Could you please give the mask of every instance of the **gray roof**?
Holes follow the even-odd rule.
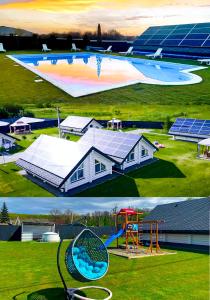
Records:
[[[137,134],[132,134],[125,132],[120,132],[108,130],[98,129],[94,128],[90,128],[81,138],[78,142],[79,143],[85,145],[92,145],[94,146],[102,152],[108,155],[117,161],[117,162],[122,163],[124,160],[135,146],[142,138],[144,139],[151,144],[154,149],[157,149],[145,138]]]
[[[0,133],[0,138],[6,139],[9,140],[13,142],[17,140],[16,138],[5,133]]]
[[[27,148],[21,155],[17,162],[17,165],[38,176],[50,182],[56,186],[59,186],[63,181],[89,151],[91,147],[78,144],[78,143],[46,135],[42,135],[34,141],[32,145]]]
[[[89,117],[73,116],[69,116],[62,122],[61,122],[60,126],[62,127],[66,127],[80,129],[82,130],[87,127],[90,122],[95,119]]]
[[[209,230],[209,222],[210,202],[210,198],[203,198],[199,199],[188,200],[179,202],[165,204],[156,206],[147,217],[144,218],[144,220],[163,220],[166,222],[159,225],[159,229],[163,231],[185,232],[190,231],[196,232],[207,231]],[[146,225],[144,225],[144,229],[147,229],[149,227]]]
[[[10,124],[8,122],[0,121],[0,128],[2,126],[6,126]]]

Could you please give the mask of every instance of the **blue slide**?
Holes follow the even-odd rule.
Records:
[[[124,233],[124,229],[120,229],[116,234],[114,234],[107,239],[104,244],[107,248],[113,241],[119,237]]]

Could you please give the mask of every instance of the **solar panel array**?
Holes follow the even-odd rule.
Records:
[[[169,132],[171,134],[183,135],[196,137],[201,138],[206,138],[210,137],[210,120],[189,119],[184,118],[177,118],[175,122],[170,129]]]
[[[210,23],[199,23],[197,24],[188,24],[176,25],[162,26],[150,27],[141,35],[137,39],[134,43],[134,46],[154,46],[165,47],[163,46],[172,47],[199,47],[206,48],[210,47]]]
[[[132,134],[120,132],[115,132],[107,130],[102,130],[100,129],[90,128],[80,140],[79,143],[81,143],[95,146],[98,149],[102,152],[108,155],[122,159],[126,158],[129,153],[140,139],[139,135]]]

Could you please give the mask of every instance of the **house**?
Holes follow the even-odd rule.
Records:
[[[112,168],[115,163],[114,160],[93,146],[85,146],[79,143],[45,135],[41,135],[33,144],[22,153],[16,164],[22,168],[28,173],[55,187],[60,189],[62,192],[66,192],[72,189],[88,183],[90,183],[100,178],[112,174]]]
[[[0,148],[4,148],[6,150],[10,149],[15,146],[15,144],[17,140],[17,139],[5,133],[0,133]]]
[[[60,125],[60,129],[62,134],[71,133],[78,135],[82,135],[90,128],[102,128],[102,124],[101,126],[94,118],[77,116],[68,116]]]
[[[95,147],[115,161],[115,167],[122,170],[125,170],[130,167],[135,166],[139,166],[144,162],[153,159],[154,152],[158,150],[148,139],[142,135],[135,134],[124,132],[118,132],[114,131],[91,128],[84,134],[78,142],[81,145],[89,146],[91,145]]]
[[[25,241],[40,240],[42,239],[42,235],[47,232],[55,232],[55,224],[51,222],[47,222],[41,221],[43,222],[37,221],[23,221],[21,225],[21,241]]]
[[[111,177],[114,169],[118,169],[125,170],[129,167],[134,166],[138,166],[142,163],[153,158],[153,154],[158,149],[143,136],[121,132],[116,132],[94,128],[90,128],[80,139],[78,142],[69,141],[67,140],[45,135],[41,135],[38,139],[34,141],[32,145],[23,152],[16,163],[28,173],[57,188],[64,192],[92,183],[102,178],[105,180]]]
[[[210,198],[202,198],[200,199],[196,199],[164,204],[156,206],[147,217],[144,218],[144,220],[155,220],[157,219],[166,221],[163,223],[159,224],[159,242],[164,245],[170,245],[182,248],[201,249],[206,249],[210,246],[209,225]],[[143,239],[146,241],[149,240],[149,229],[147,225],[143,225],[144,233]]]

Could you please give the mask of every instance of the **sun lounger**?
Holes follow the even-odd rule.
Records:
[[[203,64],[203,63],[207,65],[210,65],[210,59],[198,59],[197,61],[201,63],[199,64]]]
[[[106,49],[102,50],[98,50],[98,51],[103,53],[112,52],[111,48],[112,50],[112,45],[111,45]]]
[[[47,44],[42,44],[42,51],[45,52],[50,52],[52,50],[47,47]]]
[[[160,57],[161,59],[163,57],[162,52],[163,49],[162,48],[158,48],[156,52],[151,54],[147,54],[146,57],[151,57],[153,59]]]
[[[4,48],[3,43],[0,43],[0,52],[6,52],[6,50]]]
[[[82,49],[77,48],[75,43],[72,43],[72,46],[71,51],[76,51],[74,52],[79,51]]]
[[[125,52],[119,52],[119,54],[126,55],[133,55],[133,47],[129,47],[127,51]]]

